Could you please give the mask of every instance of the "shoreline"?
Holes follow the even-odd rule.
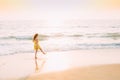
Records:
[[[112,66],[111,71],[113,71],[113,74],[116,75],[117,75],[114,71],[114,67],[115,69],[119,67],[120,67],[120,53],[119,55],[120,49],[98,49],[96,50],[73,50],[69,51],[55,52],[48,52],[48,54],[47,55],[43,55],[38,53],[38,58],[36,61],[34,58],[34,53],[19,54],[3,56],[0,56],[0,79],[3,80],[32,80],[33,77],[36,77],[36,80],[37,80],[37,76],[42,75],[44,76],[45,75],[49,76],[50,75],[54,77],[55,77],[54,74],[56,74],[56,75],[61,73],[64,74],[69,77],[69,72],[71,72],[71,74],[70,75],[75,73],[75,75],[79,75],[79,73],[78,71],[89,69],[91,71],[98,68],[96,66],[100,67],[97,73],[101,71],[101,69],[105,68],[105,70],[110,69],[108,68]],[[104,73],[108,71],[103,71],[105,72],[100,72],[103,73],[107,74],[109,73]],[[56,80],[56,79],[49,79],[52,80]],[[84,75],[84,70],[81,74],[83,73]],[[43,80],[47,80],[45,79],[43,78]],[[67,79],[65,80],[69,80],[71,79]],[[118,76],[120,73],[120,72],[117,73],[119,73]],[[52,72],[53,74],[53,75],[51,74]],[[97,76],[94,74],[93,74],[93,75]],[[58,78],[57,80],[60,80]],[[101,75],[102,77],[102,74]],[[61,77],[62,79],[62,76]]]

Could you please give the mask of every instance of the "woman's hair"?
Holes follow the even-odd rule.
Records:
[[[38,33],[36,33],[33,38],[33,42],[35,40],[38,35]]]

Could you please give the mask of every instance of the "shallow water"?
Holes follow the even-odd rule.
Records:
[[[74,50],[87,49],[91,49],[110,48],[120,48],[120,27],[119,20],[115,21],[114,20],[112,21],[85,21],[80,24],[65,26],[67,25],[61,26],[45,26],[39,21],[0,21],[0,55],[6,55],[20,53],[29,53],[33,52],[33,47],[32,38],[35,32],[40,34],[40,40],[41,48],[42,46],[45,51],[59,51]]]

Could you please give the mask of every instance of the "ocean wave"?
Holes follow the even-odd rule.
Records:
[[[45,40],[49,38],[62,37],[80,37],[84,36],[79,34],[69,35],[63,35],[65,34],[61,35],[56,34],[52,35],[38,35],[40,36],[40,40]],[[32,40],[33,36],[27,35],[29,36],[12,36],[0,37],[0,40],[9,40],[13,39],[18,40]]]
[[[98,49],[111,48],[120,48],[120,43],[103,43],[99,44],[78,44],[79,48],[82,49]]]
[[[0,40],[8,40],[12,39],[19,40],[32,40],[33,36],[29,36],[31,35],[27,36],[10,36],[4,37],[0,37]],[[40,40],[44,40],[49,36],[46,35],[40,35]]]
[[[49,45],[45,46],[46,45],[42,46],[43,48],[46,52],[57,51],[65,51],[74,50],[78,50],[93,49],[109,49],[113,48],[111,49],[116,48],[120,48],[120,43],[81,43],[79,44],[70,44],[72,45],[68,44],[62,44],[64,45],[60,44],[56,44],[58,45],[54,44],[51,45],[47,44]],[[20,44],[22,45],[18,44],[14,43],[15,44],[7,45],[2,46],[4,45],[0,45],[1,50],[0,53],[1,57],[3,55],[10,55],[24,53],[34,53],[33,47],[32,44]],[[62,47],[62,46],[66,46],[67,47]]]
[[[29,36],[9,36],[5,37],[0,37],[0,39],[11,39],[24,40],[29,40],[33,39]]]
[[[49,38],[64,37],[71,37],[71,38],[75,37],[79,37],[84,38],[84,37],[89,38],[110,38],[116,40],[116,39],[120,39],[120,33],[90,33],[82,34],[84,33],[79,33],[75,34],[77,33],[73,34],[64,34],[61,33],[57,34],[53,34],[45,35],[41,34],[39,35],[40,37],[41,42],[43,40],[47,40]],[[0,40],[7,40],[11,39],[20,40],[32,40],[32,37],[34,36],[30,35],[24,35],[22,36],[12,36],[0,37]]]

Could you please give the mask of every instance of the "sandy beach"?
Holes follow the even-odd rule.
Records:
[[[120,80],[120,0],[0,0],[0,80]],[[37,53],[37,58],[36,56]]]
[[[55,52],[48,52],[47,55],[38,54],[38,59],[34,59],[34,53],[19,54],[3,56],[0,57],[0,80],[41,80],[81,80],[104,80],[120,80],[120,53],[119,55],[120,49],[97,49],[95,50],[75,50],[71,51]]]
[[[27,80],[119,80],[120,78],[120,64],[110,64],[112,65],[107,65],[91,66],[83,68],[75,68],[63,71],[53,72],[45,74],[35,75],[33,75],[27,78]]]

